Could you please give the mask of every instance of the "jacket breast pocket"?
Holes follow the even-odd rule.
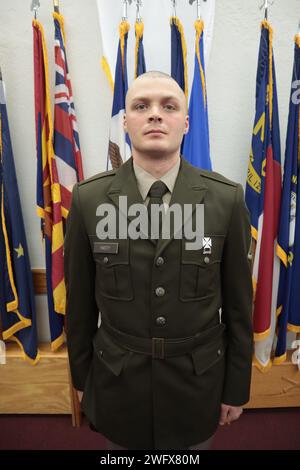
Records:
[[[188,250],[185,243],[189,240],[183,239],[182,241],[181,254],[180,275],[179,298],[183,301],[197,301],[213,295],[220,286],[220,270],[224,240],[225,237],[221,235],[206,237],[206,244],[201,249],[195,250]]]
[[[93,254],[96,265],[96,288],[102,296],[115,300],[128,301],[134,299],[130,262],[130,243],[128,239],[120,239],[104,241],[94,241],[98,239],[93,238],[92,244],[93,246]]]
[[[114,342],[110,336],[104,329],[100,327],[97,332],[93,340],[93,348],[99,362],[105,366],[113,375],[118,376],[120,375],[128,360],[131,353],[128,350],[124,349]]]

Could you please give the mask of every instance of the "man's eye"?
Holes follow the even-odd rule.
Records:
[[[137,104],[135,108],[138,110],[142,110],[146,109],[146,105],[141,103],[139,104]]]
[[[167,110],[175,110],[175,106],[171,104],[166,104],[165,107]]]

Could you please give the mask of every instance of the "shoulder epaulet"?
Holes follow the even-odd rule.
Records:
[[[221,183],[226,184],[230,186],[236,187],[237,185],[237,183],[232,181],[228,179],[222,175],[216,172],[211,171],[207,170],[202,170],[201,168],[200,172],[201,176],[205,178],[213,180]]]
[[[82,186],[86,184],[97,180],[108,176],[114,176],[116,172],[117,171],[113,169],[113,170],[106,171],[95,175],[89,178],[84,180],[79,183],[79,186]]]

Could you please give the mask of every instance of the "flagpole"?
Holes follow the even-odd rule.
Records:
[[[177,0],[171,0],[173,7],[173,12],[172,16],[175,17],[177,16],[176,11]]]
[[[59,0],[53,0],[54,11],[59,14],[60,13],[59,8]]]
[[[142,22],[141,11],[140,13],[140,8],[142,5],[142,1],[140,0],[135,0],[136,2],[136,21],[137,23],[141,23]]]
[[[197,0],[197,19],[200,20],[201,20],[201,14],[200,1],[202,0]]]
[[[32,0],[31,9],[31,11],[34,11],[34,19],[37,20],[37,12],[40,7],[40,3],[39,0]]]
[[[202,19],[201,12],[201,0],[197,0],[197,5],[196,3],[197,9],[197,20],[201,20]],[[189,0],[189,5],[190,3],[191,7],[196,0]],[[205,1],[207,0],[202,0]]]
[[[264,9],[264,18],[267,22],[268,20],[268,10],[269,6],[274,4],[275,0],[271,1],[269,0],[265,0],[263,4],[261,5],[260,9]]]
[[[128,2],[131,6],[132,0],[123,0],[123,14],[122,21],[127,21],[128,17]]]

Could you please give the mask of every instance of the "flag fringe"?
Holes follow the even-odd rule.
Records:
[[[107,78],[112,91],[113,93],[114,91],[114,80],[113,80],[109,64],[106,58],[106,57],[103,56],[101,60],[101,65],[104,72]]]
[[[268,328],[268,329],[262,332],[254,332],[254,340],[257,341],[261,341],[265,339],[269,336],[271,329],[271,327]]]
[[[269,72],[268,95],[270,106],[269,120],[270,122],[270,131],[272,128],[273,106],[273,56],[272,52],[273,44],[273,30],[270,24],[267,20],[263,20],[261,24],[261,27],[267,29],[269,32]]]
[[[32,24],[40,30],[42,42],[43,55],[44,57],[43,64],[45,69],[44,73],[45,81],[46,106],[45,107],[47,111],[48,123],[49,133],[47,143],[47,153],[51,184],[52,184],[53,180],[52,167],[52,159],[54,154],[53,143],[53,122],[52,117],[50,112],[51,110],[50,94],[49,79],[48,80],[49,74],[49,70],[47,49],[45,41],[45,35],[43,25],[39,21],[34,19]]]
[[[138,57],[140,42],[142,40],[144,31],[144,23],[142,22],[136,22],[135,25],[136,45],[135,43],[135,78],[137,78],[138,74]]]
[[[272,361],[273,360],[269,359],[266,365],[263,365],[254,354],[253,360],[254,364],[260,371],[260,372],[265,373],[269,371],[269,370],[272,366]]]
[[[258,230],[253,226],[251,226],[251,234],[254,240],[257,242],[258,238]]]
[[[119,26],[120,39],[120,43],[122,62],[122,69],[124,74],[124,66],[125,56],[124,58],[125,50],[125,37],[128,32],[129,32],[130,28],[130,24],[126,21],[122,21]]]
[[[295,40],[295,44],[300,48],[300,36],[299,35],[295,35],[294,40]]]
[[[298,333],[300,333],[300,325],[294,325],[290,323],[287,324],[287,329],[290,331]]]
[[[32,365],[36,365],[39,362],[40,358],[40,353],[38,349],[37,348],[37,353],[35,359],[33,359],[29,356],[26,353],[22,344],[17,337],[13,336],[12,336],[8,339],[15,341],[19,346],[21,350],[23,355],[23,359],[27,362]]]
[[[8,237],[6,226],[4,208],[4,187],[2,183],[1,189],[2,187],[1,208],[1,212],[2,228],[4,240],[6,254],[8,273],[11,288],[13,293],[14,299],[6,305],[10,311],[16,310],[18,308],[19,302],[17,291],[15,284],[13,270],[12,266],[11,259],[10,247]],[[2,153],[1,156],[2,158]]]
[[[18,317],[19,318],[19,322],[12,325],[9,329],[5,330],[2,332],[4,341],[5,340],[10,339],[12,335],[13,335],[19,331],[32,325],[32,323],[31,319],[23,317],[18,310],[12,312],[10,313],[15,313]]]
[[[62,33],[63,38],[64,46],[66,46],[66,38],[64,26],[64,17],[60,13],[54,12],[53,13],[53,18],[59,22]]]
[[[276,310],[276,317],[279,317],[280,313],[281,315],[282,309],[282,305],[281,305],[277,307]]]
[[[282,247],[278,244],[277,244],[276,248],[276,252],[277,256],[278,256],[286,268],[288,267],[288,256],[287,254]]]
[[[286,361],[287,356],[286,352],[280,356],[276,357],[274,357],[273,362],[274,365],[279,365]]]
[[[203,20],[198,20],[195,22],[196,38],[196,43],[195,45],[198,62],[200,73],[202,86],[204,102],[204,106],[206,109],[207,104],[206,87],[205,76],[203,68],[201,61],[200,49],[200,45],[199,44],[201,36],[204,30],[204,24]]]
[[[51,350],[52,352],[56,352],[65,342],[65,336],[63,332],[62,334],[53,341],[51,343]]]
[[[176,25],[181,37],[182,49],[183,53],[184,73],[184,83],[185,81],[184,91],[187,101],[188,99],[188,76],[187,55],[187,48],[185,39],[184,30],[183,26],[178,17],[172,16],[170,20],[170,24],[172,25],[172,24]]]

